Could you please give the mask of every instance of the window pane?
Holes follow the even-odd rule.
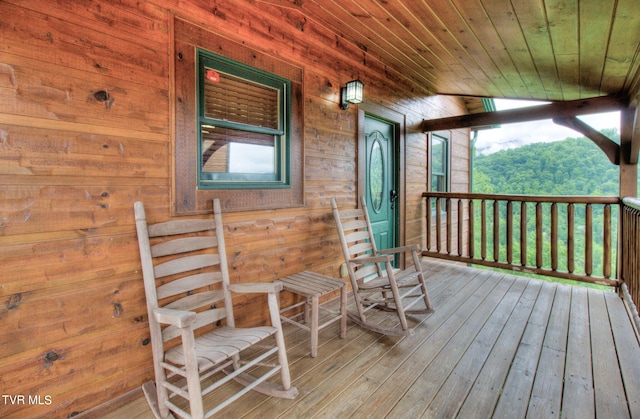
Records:
[[[279,130],[279,90],[234,76],[216,71],[210,68],[205,68],[204,87],[204,116],[208,118]]]
[[[275,163],[276,159],[275,151],[276,145],[274,135],[247,132],[243,131],[216,127],[209,124],[202,124],[202,171],[209,173],[235,173],[268,174],[275,175],[276,171]]]
[[[444,159],[445,155],[444,146],[445,143],[442,141],[434,139],[432,143],[432,173],[437,174],[443,174],[445,170]]]

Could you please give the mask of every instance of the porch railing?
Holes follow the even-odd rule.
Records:
[[[422,195],[425,199],[426,226],[425,249],[422,255],[462,262],[610,286],[617,286],[617,239],[621,201],[618,197],[537,196],[426,192]],[[637,255],[635,271],[640,268]],[[640,234],[640,222],[636,221],[639,230],[636,235]]]
[[[637,316],[637,308],[640,303],[640,200],[636,198],[624,198],[622,206],[621,241],[621,262],[620,277],[624,284],[623,291],[635,306],[636,322],[640,327],[640,320]]]

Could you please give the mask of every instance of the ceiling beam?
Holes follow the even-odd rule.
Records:
[[[573,115],[569,117],[553,118],[554,123],[568,127],[582,134],[594,142],[605,154],[610,161],[615,165],[619,165],[621,156],[620,151],[620,146],[603,134],[593,128]]]
[[[423,120],[421,127],[423,132],[427,132],[462,128],[513,123],[558,118],[570,117],[581,115],[609,112],[623,109],[628,106],[627,100],[614,96],[602,96],[593,98],[562,102],[554,102],[549,104],[494,112],[485,112],[437,119]]]

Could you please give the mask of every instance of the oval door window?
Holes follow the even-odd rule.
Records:
[[[373,208],[376,213],[381,211],[383,201],[384,179],[384,158],[380,141],[375,140],[372,145],[369,170],[370,198]]]

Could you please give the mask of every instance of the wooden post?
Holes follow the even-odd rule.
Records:
[[[637,197],[638,157],[638,145],[640,142],[640,118],[638,118],[638,113],[637,108],[626,108],[620,111],[621,116],[620,125],[620,140],[621,154],[619,170],[620,171],[619,182],[619,192],[620,197]]]

